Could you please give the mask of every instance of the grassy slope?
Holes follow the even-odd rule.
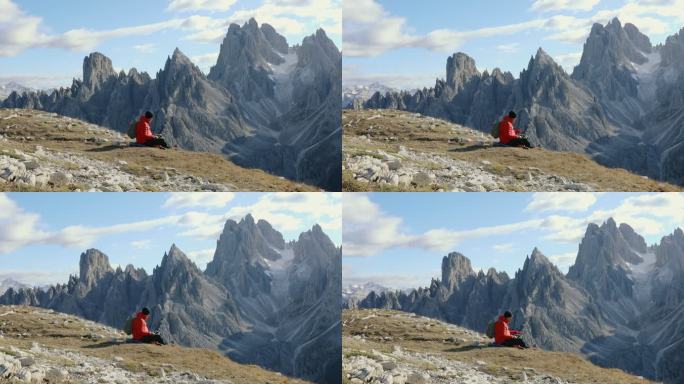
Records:
[[[481,145],[475,141],[459,143],[452,130],[456,125],[440,120],[430,123],[425,119],[417,118],[425,121],[422,127],[416,125],[412,113],[394,110],[344,110],[343,115],[344,137],[344,153],[369,154],[378,149],[391,153],[397,153],[400,145],[418,152],[433,153],[479,164],[484,160],[491,162],[490,171],[499,172],[510,172],[506,166],[514,167],[513,172],[534,167],[546,173],[570,178],[579,182],[596,185],[599,191],[680,191],[684,188],[646,178],[621,169],[609,168],[600,165],[584,155],[575,153],[550,151],[542,149],[527,150],[518,148],[504,148]],[[348,191],[383,190],[400,190],[399,188],[356,182],[347,172],[343,177],[343,190]],[[369,146],[351,145],[349,137],[371,134],[374,139]],[[383,137],[397,137],[398,141],[382,141]],[[380,118],[367,119],[376,116]]]
[[[113,163],[121,159],[128,163],[127,169],[129,173],[141,175],[157,175],[168,167],[174,168],[182,173],[200,177],[211,182],[232,184],[242,191],[318,191],[315,187],[286,180],[257,169],[247,169],[238,166],[218,154],[180,150],[161,150],[154,148],[142,148],[112,145],[112,143],[98,143],[85,139],[93,138],[94,134],[86,132],[86,123],[70,120],[74,124],[60,123],[61,128],[53,122],[36,116],[45,113],[41,111],[0,109],[0,133],[10,140],[6,142],[0,141],[0,149],[17,149],[32,154],[37,144],[54,151],[71,152],[90,158]],[[17,113],[18,117],[2,119]]]
[[[408,321],[408,316],[392,316],[405,313],[387,310],[344,310],[343,315],[343,346],[345,356],[356,353],[360,350],[368,351],[372,349],[388,353],[392,351],[394,345],[400,345],[404,350],[437,354],[451,360],[470,363],[485,362],[487,367],[482,370],[496,376],[508,376],[513,380],[521,380],[524,368],[530,368],[577,383],[612,383],[616,384],[647,383],[651,381],[627,374],[620,370],[603,368],[596,366],[577,354],[561,352],[551,352],[537,349],[523,350],[508,348],[475,347],[471,345],[459,344],[458,337],[447,330],[444,322],[431,321],[432,326],[417,326],[415,320]],[[366,342],[361,342],[353,339],[353,335],[364,335]]]
[[[243,365],[234,362],[215,351],[204,349],[179,347],[174,345],[160,346],[144,344],[122,344],[123,336],[118,342],[106,341],[93,341],[87,337],[93,333],[84,329],[80,319],[69,315],[69,323],[64,324],[64,318],[33,313],[36,308],[16,306],[0,306],[0,314],[13,312],[0,317],[0,329],[4,335],[0,340],[0,351],[11,354],[9,347],[13,346],[25,350],[30,349],[33,342],[49,348],[67,349],[81,354],[109,360],[116,356],[123,359],[116,364],[132,373],[145,371],[154,376],[159,369],[172,364],[176,370],[187,370],[212,379],[227,379],[237,384],[267,383],[272,384],[291,383],[295,384],[308,382],[289,378],[253,365]],[[18,334],[30,334],[30,337],[12,337]],[[59,319],[55,325],[55,319]]]

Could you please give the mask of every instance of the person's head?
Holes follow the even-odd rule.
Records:
[[[514,111],[510,111],[508,114],[508,117],[512,119],[514,119],[518,116],[517,115]]]
[[[141,312],[146,319],[149,316],[150,312],[148,308],[147,307],[143,307],[145,308],[142,308]]]
[[[505,311],[503,315],[504,318],[506,322],[510,322],[510,321],[512,318],[512,313],[509,311]]]
[[[145,113],[145,117],[150,120],[153,119],[154,115],[151,111],[146,111]]]

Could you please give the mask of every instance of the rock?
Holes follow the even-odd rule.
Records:
[[[398,170],[402,167],[402,163],[398,160],[395,160],[387,162],[388,169],[394,171]]]
[[[49,368],[45,373],[45,379],[50,383],[60,383],[67,380],[69,376],[69,372],[65,369],[53,368]]]
[[[69,173],[61,171],[59,171],[54,173],[50,176],[49,182],[53,185],[56,186],[60,186],[68,184],[72,179],[74,177]]]
[[[432,183],[432,179],[428,173],[424,172],[419,172],[415,174],[414,174],[412,178],[412,183],[413,183],[419,186],[427,186],[431,184]]]
[[[410,373],[407,377],[406,384],[425,384],[429,383],[430,379],[430,376],[425,373],[416,371]]]
[[[19,359],[20,363],[21,363],[22,367],[30,367],[34,365],[35,363],[35,362],[34,358],[30,356],[26,356]]]
[[[397,364],[395,362],[391,361],[383,361],[382,363],[381,361],[381,365],[384,371],[391,371],[397,368]]]
[[[40,165],[37,161],[33,160],[30,160],[24,163],[24,164],[27,170],[33,171],[34,170],[38,169]]]

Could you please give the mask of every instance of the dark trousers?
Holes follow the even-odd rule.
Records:
[[[168,144],[166,142],[163,138],[153,138],[143,143],[143,145],[150,147],[155,147],[160,146],[164,148],[169,148]]]
[[[510,140],[508,144],[507,143],[508,146],[519,147],[527,147],[532,148],[532,146],[527,138],[515,138],[511,140]]]
[[[507,347],[512,347],[519,346],[523,348],[529,348],[526,344],[522,339],[518,338],[511,338],[500,344]]]
[[[153,343],[166,344],[162,337],[160,335],[156,334],[150,334],[152,335],[147,335],[138,340],[143,343]]]

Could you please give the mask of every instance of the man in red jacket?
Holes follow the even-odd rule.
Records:
[[[134,318],[131,327],[133,340],[139,341],[145,343],[151,343],[165,345],[166,343],[159,334],[150,333],[147,325],[146,320],[148,317],[150,312],[148,308],[144,308],[139,312],[137,313],[135,319]]]
[[[495,336],[495,343],[501,345],[509,347],[528,348],[526,344],[522,339],[514,337],[514,336],[523,334],[522,332],[513,330],[509,330],[508,325],[512,317],[512,312],[506,311],[498,320],[495,324],[494,332]]]
[[[168,144],[166,143],[164,139],[158,136],[153,135],[151,129],[150,123],[154,116],[152,112],[148,111],[143,115],[141,116],[136,126],[136,143],[142,145],[153,147],[169,148]]]
[[[517,116],[514,111],[510,111],[508,115],[504,117],[502,121],[499,124],[499,138],[501,144],[516,147],[533,148],[529,141],[525,138],[520,136],[521,133],[522,132],[514,128],[514,121]]]

